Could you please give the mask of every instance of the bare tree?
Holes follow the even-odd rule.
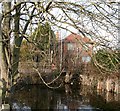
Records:
[[[1,52],[0,58],[1,56],[1,77],[2,79],[3,77],[8,84],[8,76],[10,75],[9,71],[10,73],[10,67],[11,69],[10,64],[11,66],[10,59],[10,47],[9,49],[10,46],[10,13],[6,16],[9,16],[9,17],[4,17],[3,22],[2,26],[3,24],[4,26],[4,30],[2,30],[3,33],[1,35],[1,41],[0,41],[1,43],[0,47],[1,49],[0,52],[1,50],[0,54]],[[7,8],[3,9],[4,14],[5,13],[9,11],[11,6],[11,3],[3,3],[3,6]]]
[[[6,75],[7,76],[8,76],[10,71],[12,72],[11,73],[9,77],[13,79],[18,72],[20,49],[23,38],[32,43],[35,45],[29,38],[32,33],[39,23],[40,24],[44,24],[47,20],[50,24],[53,29],[64,29],[70,32],[74,33],[73,29],[74,30],[75,30],[84,37],[86,36],[91,38],[94,42],[94,52],[95,52],[100,49],[107,49],[113,52],[108,54],[113,54],[115,49],[116,49],[115,45],[118,40],[118,34],[117,30],[119,29],[118,22],[119,16],[118,18],[118,14],[119,8],[118,10],[117,2],[93,1],[88,1],[88,0],[81,2],[80,0],[74,1],[60,0],[62,1],[55,0],[51,0],[48,2],[45,0],[43,0],[39,2],[14,2],[10,7],[6,8],[5,4],[8,6],[11,4],[9,3],[4,3],[4,7],[5,11],[3,12],[2,21],[3,19],[2,24],[6,23],[6,25],[2,25],[3,31],[3,33],[0,44],[1,50],[0,54],[3,54],[2,50],[4,49],[6,50],[7,51],[6,55],[0,55],[1,57],[1,61],[3,61],[1,64],[6,61],[7,61],[7,66],[5,66],[1,67],[1,74],[3,75],[2,71],[5,71]],[[96,66],[101,67],[103,64],[98,63],[94,57],[94,62]],[[10,47],[10,42],[11,38],[15,42],[13,42]],[[7,29],[4,27],[8,25]],[[6,43],[6,46],[4,45],[2,44]],[[7,40],[3,38],[5,38],[6,36]],[[7,47],[9,49],[4,48]],[[119,61],[117,57],[117,61]],[[83,45],[85,45],[84,42]]]

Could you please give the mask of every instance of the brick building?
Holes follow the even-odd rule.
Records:
[[[71,67],[73,68],[78,66],[82,63],[87,63],[91,61],[92,52],[93,46],[93,42],[91,42],[91,40],[89,38],[80,36],[80,35],[74,33],[73,35],[73,33],[71,34],[64,39],[60,40],[58,46],[58,48],[59,52],[58,50],[59,55],[60,59],[61,57],[63,58],[59,60],[63,61],[62,62],[62,67],[67,68]]]

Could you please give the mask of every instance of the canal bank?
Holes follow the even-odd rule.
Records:
[[[77,82],[77,80],[80,84],[89,86],[90,87],[96,88],[98,90],[111,92],[118,93],[116,94],[120,93],[120,78],[119,71],[113,72],[114,73],[106,72],[100,72],[93,64],[89,63],[87,64],[83,64],[78,68],[80,69],[72,69],[66,70],[66,74],[65,72],[62,76],[61,74],[59,81],[60,79],[63,80],[59,82],[63,82],[63,81],[68,84],[72,83],[73,79]],[[33,64],[35,64],[36,63],[32,63],[32,64],[30,62],[26,63],[21,63],[19,67],[19,73],[17,78],[15,82],[17,83],[20,80],[25,80],[23,81],[27,83],[25,84],[43,84],[43,81],[41,81],[41,76],[47,82],[49,82],[56,78],[55,77],[59,76],[61,72],[60,72],[57,70],[51,70],[51,68],[50,66],[46,67],[42,67],[39,63],[38,66],[39,67],[36,72],[35,68],[34,70]],[[27,70],[28,69],[30,70]]]
[[[12,87],[12,91],[10,104],[12,109],[16,108],[17,107],[18,109],[22,109],[26,108],[30,110],[41,109],[48,109],[52,108],[52,109],[56,108],[65,109],[65,108],[70,109],[77,109],[86,108],[95,109],[101,111],[119,111],[120,107],[120,97],[119,90],[115,90],[119,87],[116,88],[117,82],[119,80],[116,75],[112,76],[108,74],[105,79],[105,76],[100,76],[101,73],[96,72],[95,73],[91,67],[90,70],[88,65],[86,70],[83,68],[82,73],[75,73],[71,71],[68,71],[61,80],[64,81],[63,89],[59,88],[59,90],[55,90],[49,89],[46,87],[40,87],[42,86],[37,84],[43,84],[41,85],[45,86],[41,80],[39,73],[35,72],[36,71],[31,68],[30,67],[29,73],[26,67],[22,68],[19,71],[20,75],[18,78],[19,82],[15,81],[18,83],[22,83],[17,85],[17,84]],[[43,70],[49,72],[44,73],[40,73],[45,81],[49,83],[50,81],[54,79],[54,77],[57,77],[56,73],[50,72],[48,71],[50,70]],[[73,84],[72,86],[72,81],[71,81],[74,76],[74,82],[76,79],[76,81],[80,79],[81,83],[77,85],[77,87],[78,88],[70,87],[75,85]],[[67,77],[71,80],[67,80],[66,78]],[[37,70],[41,71],[41,68]],[[114,81],[116,83],[113,85]],[[119,92],[114,92],[117,91]],[[43,92],[44,94],[41,93]]]

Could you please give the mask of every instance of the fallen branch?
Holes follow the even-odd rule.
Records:
[[[51,84],[59,78],[62,73],[62,70],[61,73],[58,75],[60,76],[58,76],[52,81],[48,83],[47,84],[41,75],[40,71],[36,68],[33,69],[38,73],[38,74],[43,83],[49,88],[54,89],[60,88],[62,84],[62,83],[57,87],[48,86]]]

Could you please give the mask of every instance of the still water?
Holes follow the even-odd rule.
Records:
[[[98,92],[89,88],[90,87],[83,86],[85,87],[80,87],[80,88],[76,90],[77,89],[72,88],[68,85],[66,85],[62,88],[56,90],[50,89],[47,88],[42,86],[36,85],[28,85],[18,91],[15,91],[11,96],[10,105],[11,103],[11,111],[39,111],[43,110],[48,111],[120,111],[120,95],[115,94],[111,93],[101,92],[100,91]]]

